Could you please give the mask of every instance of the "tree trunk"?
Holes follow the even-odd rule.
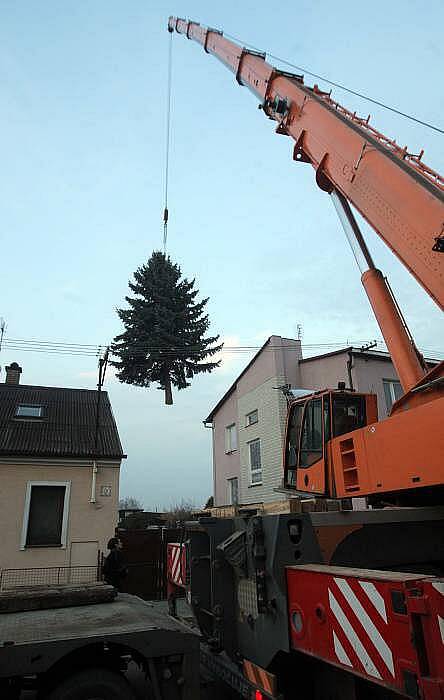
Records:
[[[168,370],[166,370],[165,375],[165,404],[168,405],[173,405],[172,390],[170,375]]]

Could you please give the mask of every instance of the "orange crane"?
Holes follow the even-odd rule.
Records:
[[[294,402],[289,413],[284,459],[284,488],[341,499],[357,496],[368,496],[376,501],[383,498],[397,504],[442,503],[444,482],[442,417],[444,413],[444,362],[428,371],[424,359],[417,349],[386,279],[375,266],[350,205],[358,211],[440,307],[444,308],[444,179],[422,161],[423,152],[413,154],[376,130],[370,123],[333,100],[331,94],[305,85],[302,76],[279,70],[268,64],[263,53],[247,49],[225,38],[222,32],[187,20],[170,17],[167,29],[184,35],[202,45],[206,53],[215,55],[234,73],[238,83],[248,87],[260,100],[260,106],[268,117],[277,122],[276,132],[294,139],[293,160],[312,164],[318,186],[330,195],[361,270],[361,279],[405,393],[395,404],[388,418],[378,422],[375,397],[334,391],[328,391]]]
[[[305,87],[302,77],[277,70],[265,62],[265,55],[242,47],[226,39],[221,32],[179,19],[170,18],[168,28],[200,43],[207,53],[214,54],[257,96],[266,115],[277,122],[276,132],[294,138],[294,160],[313,164],[317,184],[330,195],[362,273],[362,281],[405,391],[385,420],[377,422],[376,396],[343,389],[320,391],[290,404],[284,453],[284,488],[293,493],[320,495],[315,499],[292,499],[285,513],[237,509],[231,518],[202,518],[198,524],[188,524],[180,543],[170,543],[168,554],[169,597],[173,611],[176,595],[185,591],[206,645],[201,647],[201,662],[225,680],[245,698],[283,700],[314,698],[321,700],[393,700],[400,696],[414,700],[444,700],[444,522],[443,475],[444,433],[442,429],[444,372],[442,363],[428,372],[385,279],[374,264],[350,205],[357,209],[442,309],[444,300],[443,267],[444,180],[422,162],[422,154],[412,155],[315,87]],[[374,505],[395,507],[350,510],[351,496],[365,496]]]

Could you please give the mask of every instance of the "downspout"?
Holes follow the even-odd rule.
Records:
[[[212,422],[203,421],[204,428],[211,429],[212,431],[212,451],[213,473],[213,506],[216,502],[216,463],[215,448],[214,439],[215,441],[214,423]]]
[[[98,470],[97,465],[96,458],[98,454],[98,447],[99,425],[100,416],[101,398],[101,387],[102,383],[101,370],[102,369],[101,360],[99,360],[99,378],[96,411],[96,418],[94,442],[94,456],[92,464],[91,489],[90,500],[91,505],[96,503],[96,488],[97,474]]]
[[[348,352],[347,369],[349,383],[349,387],[350,391],[354,391],[353,380],[352,376],[353,362],[353,353],[351,348]]]
[[[97,474],[98,470],[96,460],[93,461],[92,470],[91,490],[90,503],[95,505],[96,501],[96,486]]]

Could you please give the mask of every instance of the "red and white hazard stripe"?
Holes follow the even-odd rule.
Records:
[[[170,552],[170,577],[172,582],[178,585],[184,585],[183,559],[182,555],[183,551],[183,547],[179,544],[169,544]]]
[[[406,694],[411,694],[409,688],[418,687],[419,696],[425,700],[444,699],[444,580],[421,574],[362,570],[324,565],[287,566],[287,587],[291,642],[293,648],[344,668],[353,673]],[[413,636],[412,629],[418,630]]]
[[[332,614],[332,640],[337,660],[343,665],[351,667],[360,672],[380,680],[390,675],[394,679],[395,673],[392,651],[386,639],[387,629],[387,613],[384,599],[375,584],[365,581],[333,577],[328,588],[329,603]]]

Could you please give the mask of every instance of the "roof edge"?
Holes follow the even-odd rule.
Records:
[[[248,370],[256,360],[270,341],[272,336],[269,336],[260,349],[256,353],[250,361],[245,367],[219,401],[216,405],[210,412],[207,418],[202,423],[213,423],[213,418],[219,409],[231,395],[237,387],[237,383]]]
[[[296,339],[279,336],[272,334],[268,338],[237,377],[232,384],[209,414],[207,418],[203,420],[204,424],[213,422],[213,418],[220,408],[235,390],[238,382],[250,368],[268,344],[270,343],[271,339],[276,337],[281,339],[281,341],[301,342]],[[277,346],[275,350],[283,350],[284,348]]]
[[[57,391],[72,391],[79,392],[98,393],[98,389],[79,388],[71,387],[49,386],[36,385],[20,384],[7,384],[3,382],[0,385],[0,389],[7,388],[8,390],[27,389]],[[101,391],[102,394],[106,394],[109,392],[103,388]]]

